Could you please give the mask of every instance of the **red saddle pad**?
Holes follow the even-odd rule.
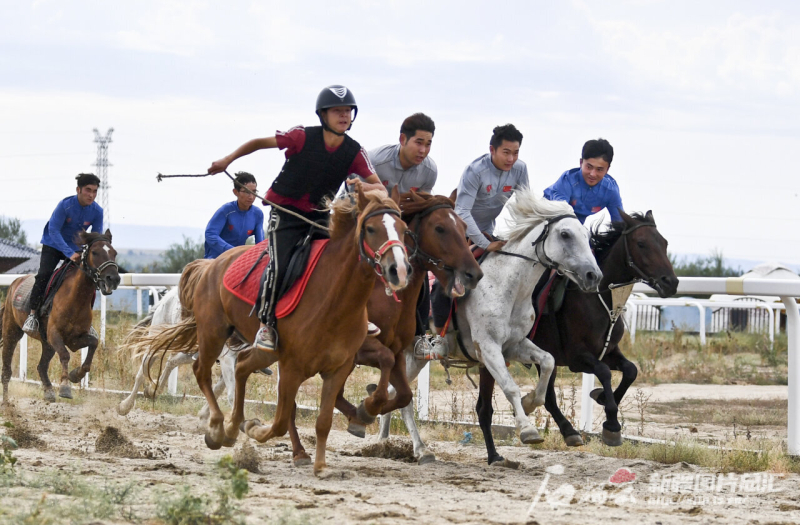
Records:
[[[253,270],[243,283],[242,280],[262,253],[266,250],[269,241],[265,240],[248,250],[237,259],[233,263],[227,270],[223,278],[223,284],[227,290],[238,298],[254,306],[259,290],[260,279],[270,259],[266,254],[260,260],[257,267]],[[329,239],[312,240],[311,251],[304,272],[278,302],[275,311],[277,319],[290,315],[299,303],[311,275]]]

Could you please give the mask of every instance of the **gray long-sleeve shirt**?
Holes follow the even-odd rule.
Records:
[[[506,202],[511,196],[514,190],[524,187],[528,187],[529,183],[527,168],[523,161],[517,160],[510,171],[501,171],[492,163],[490,154],[485,154],[468,165],[463,174],[459,183],[455,211],[467,223],[467,233],[472,242],[482,248],[487,248],[490,242],[481,232],[493,233],[496,219]]]
[[[400,144],[395,144],[378,147],[368,152],[369,158],[379,178],[390,194],[394,186],[398,186],[399,192],[404,193],[412,190],[431,193],[437,178],[437,167],[434,161],[428,155],[421,164],[412,166],[408,170],[404,170],[399,159]]]

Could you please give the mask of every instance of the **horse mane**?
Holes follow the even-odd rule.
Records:
[[[408,192],[400,195],[400,200],[399,205],[403,219],[406,223],[410,223],[418,214],[438,205],[447,205],[454,209],[454,202],[447,197],[440,195],[434,195],[423,192]]]
[[[106,236],[99,232],[92,232],[80,231],[77,235],[78,240],[80,241],[80,245],[84,245],[92,243],[96,241],[104,241],[110,244],[111,240]]]
[[[358,211],[357,198],[355,194],[343,196],[332,201],[328,204],[328,208],[333,212],[330,221],[330,235],[332,240],[346,235],[354,226],[361,227],[359,216],[364,216],[368,213],[376,209],[388,208],[400,211],[400,209],[394,201],[384,193],[379,191],[369,191],[364,193],[369,202],[365,210]]]
[[[511,216],[507,221],[509,229],[508,235],[509,241],[517,241],[522,239],[535,227],[549,219],[562,215],[574,215],[573,209],[567,202],[559,201],[551,201],[544,198],[537,198],[529,187],[515,191],[515,198],[506,205]]]
[[[627,224],[622,221],[614,221],[605,230],[600,231],[601,224],[597,224],[591,231],[590,240],[590,244],[593,250],[598,265],[602,263],[608,256],[617,240],[622,236],[622,232],[627,228]],[[637,222],[641,222],[645,221],[645,216],[640,213],[632,213],[628,215]]]

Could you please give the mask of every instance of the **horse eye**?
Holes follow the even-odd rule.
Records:
[[[646,246],[646,244],[645,243],[641,241],[637,241],[637,246],[640,248],[645,248]]]
[[[560,234],[563,239],[567,239],[570,238],[570,234],[568,231],[564,230],[560,232]]]
[[[367,233],[369,234],[373,234],[375,233],[375,229],[371,226],[367,226],[366,229]]]
[[[441,225],[437,225],[435,228],[435,231],[440,234],[441,234],[445,233],[445,229]]]

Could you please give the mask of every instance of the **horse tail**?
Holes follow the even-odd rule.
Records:
[[[136,324],[131,331],[125,337],[120,347],[121,350],[129,353],[132,360],[142,356],[146,353],[147,347],[143,340],[149,335],[154,314],[151,313]]]
[[[198,259],[187,264],[181,276],[179,283],[179,291],[180,301],[183,311],[184,317],[193,317],[193,303],[195,290],[200,279],[206,270],[214,260],[212,259]]]
[[[135,337],[128,347],[135,359],[146,356],[151,360],[159,354],[174,353],[193,353],[197,351],[197,324],[195,316],[191,315],[177,323],[144,329],[139,334],[136,329],[131,335]]]

